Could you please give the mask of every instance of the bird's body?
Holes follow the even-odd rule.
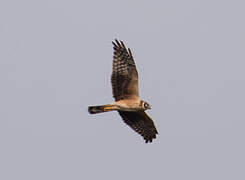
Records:
[[[114,104],[120,106],[120,110],[125,111],[135,111],[144,110],[141,105],[140,100],[139,98],[134,98],[136,99],[129,99],[121,100],[114,102]]]
[[[91,114],[95,114],[110,111],[118,111],[124,122],[130,126],[134,130],[143,136],[146,142],[151,142],[155,138],[158,133],[151,118],[144,111],[152,107],[146,102],[140,99],[138,89],[138,74],[133,58],[132,54],[130,49],[127,50],[123,42],[115,40],[115,44],[113,41],[114,48],[113,65],[113,70],[111,78],[112,87],[113,91],[113,97],[115,98],[115,102],[106,105],[96,106],[91,106],[87,109]]]
[[[92,114],[100,113],[99,112],[95,110],[98,109],[98,108],[102,110],[102,107],[104,107],[102,112],[109,111],[119,110],[122,111],[137,111],[144,110],[141,106],[139,97],[138,99],[133,100],[129,99],[131,100],[126,99],[124,100],[120,100],[106,105],[96,106],[90,106],[89,108],[89,112]]]

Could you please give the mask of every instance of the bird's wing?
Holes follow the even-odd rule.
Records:
[[[114,97],[116,101],[124,99],[134,99],[139,97],[138,88],[138,75],[133,57],[130,49],[127,49],[122,41],[115,40],[115,42],[112,42],[114,46],[113,65],[113,71],[111,76],[111,80],[113,92],[113,97]]]
[[[118,111],[120,115],[126,124],[130,126],[133,130],[140,134],[144,138],[146,143],[151,142],[152,142],[153,139],[156,138],[156,134],[158,134],[157,130],[152,119],[143,111],[131,112],[122,111]]]

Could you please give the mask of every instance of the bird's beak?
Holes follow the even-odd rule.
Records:
[[[148,108],[148,109],[152,109],[150,104]]]

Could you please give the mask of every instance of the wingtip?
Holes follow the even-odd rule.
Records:
[[[115,46],[126,48],[125,44],[123,43],[124,42],[115,38],[113,42],[112,40],[112,44]]]
[[[147,142],[151,143],[153,142],[153,140],[157,138],[156,135],[158,134],[157,130],[153,136],[145,137],[144,136],[145,143],[149,143]]]
[[[126,47],[124,43],[122,42],[124,41],[120,41],[120,42],[122,46],[122,47],[126,49]]]
[[[128,48],[128,51],[131,56],[132,56],[132,53],[130,48]]]
[[[120,47],[121,46],[118,39],[115,38],[114,41],[112,41],[113,46],[116,47]]]
[[[145,143],[152,143],[154,141],[152,140],[157,138],[152,138],[153,139],[149,139],[145,140]]]
[[[115,47],[116,45],[114,41],[112,41],[113,46]]]

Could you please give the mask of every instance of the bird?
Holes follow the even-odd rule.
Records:
[[[113,68],[111,76],[112,92],[115,101],[109,104],[104,105],[92,106],[87,107],[90,114],[95,114],[112,111],[117,111],[125,123],[144,138],[145,143],[151,142],[155,139],[158,132],[156,128],[152,119],[146,114],[145,110],[151,109],[151,105],[147,102],[140,99],[139,95],[138,80],[138,74],[135,62],[130,48],[127,48],[123,42],[116,39],[112,42],[114,51],[113,56]]]

